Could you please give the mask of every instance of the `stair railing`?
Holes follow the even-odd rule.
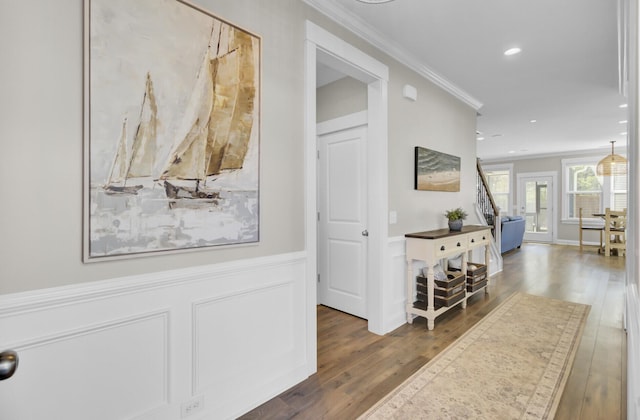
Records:
[[[489,189],[488,183],[478,159],[477,162],[477,188],[476,211],[486,224],[491,227],[491,231],[494,239],[491,249],[492,259],[495,259],[496,267],[497,272],[502,270],[501,241],[501,224],[500,209],[496,204]]]
[[[499,221],[498,217],[500,213],[500,209],[496,204],[489,189],[487,180],[480,164],[479,158],[477,161],[477,203],[481,210],[485,218],[488,226],[496,226],[495,220]]]

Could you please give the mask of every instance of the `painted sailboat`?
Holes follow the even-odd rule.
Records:
[[[120,138],[108,179],[104,186],[106,194],[136,194],[144,185],[126,185],[130,179],[137,178],[151,177],[155,162],[157,126],[157,106],[154,94],[152,81],[149,73],[147,73],[145,88],[138,124],[131,148],[131,155],[128,157],[127,140],[127,118],[123,120]]]
[[[138,190],[142,188],[142,185],[126,186],[127,162],[127,147],[126,143],[127,135],[127,119],[123,119],[121,133],[113,163],[110,170],[108,179],[104,186],[104,189],[107,194],[137,194]]]
[[[189,198],[194,199],[216,199],[220,197],[219,192],[207,188],[207,180],[223,171],[236,170],[242,168],[247,151],[251,133],[256,90],[254,81],[255,71],[252,40],[248,35],[233,31],[228,25],[223,24],[213,28],[209,44],[205,52],[185,115],[186,134],[179,139],[174,146],[160,178],[164,183],[166,195],[171,199]],[[215,52],[212,45],[217,47]]]

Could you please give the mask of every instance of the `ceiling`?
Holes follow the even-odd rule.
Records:
[[[368,4],[354,0],[304,0],[311,5],[454,94],[478,111],[478,142],[478,157],[484,160],[518,158],[589,150],[605,153],[611,149],[610,141],[615,140],[616,152],[622,152],[626,145],[626,128],[627,110],[619,107],[627,100],[619,93],[618,14],[616,0],[399,0],[378,4]],[[523,52],[512,56],[504,56],[503,51],[518,46]]]

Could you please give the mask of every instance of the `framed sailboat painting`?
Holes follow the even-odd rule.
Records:
[[[261,38],[188,2],[176,0],[85,0],[85,108],[84,137],[85,141],[84,262],[259,242],[259,175]]]

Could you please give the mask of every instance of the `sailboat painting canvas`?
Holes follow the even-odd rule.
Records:
[[[259,239],[260,74],[261,38],[183,0],[85,0],[85,201],[84,221],[85,233],[84,262],[237,244],[257,243]]]

